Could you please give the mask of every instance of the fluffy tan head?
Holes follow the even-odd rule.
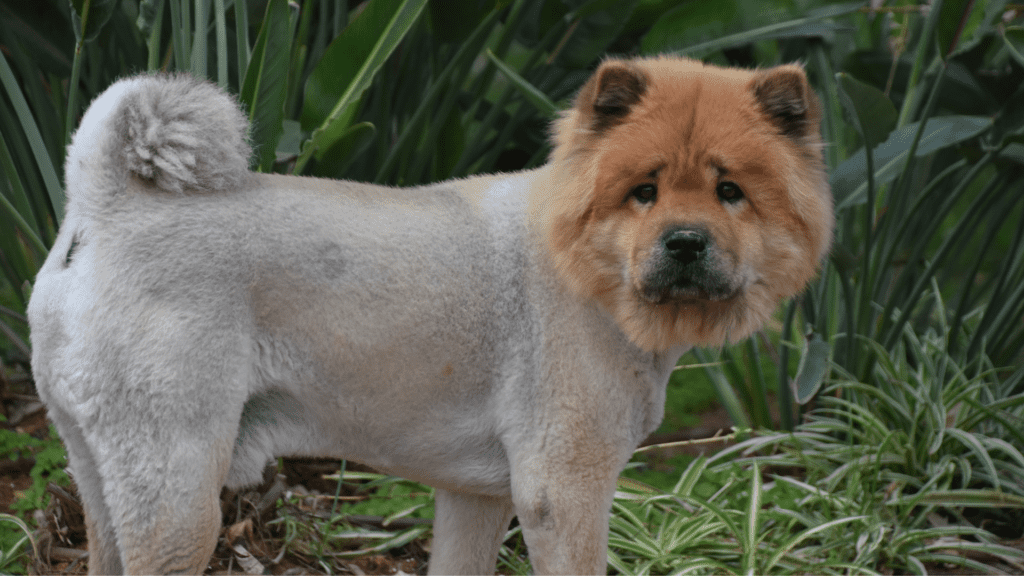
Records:
[[[558,272],[572,291],[603,304],[631,340],[647,350],[662,350],[680,344],[709,345],[746,337],[767,319],[781,299],[798,294],[816,271],[831,242],[833,225],[832,200],[821,156],[818,103],[800,66],[788,65],[756,71],[720,68],[685,59],[663,57],[654,59],[605,61],[580,91],[573,106],[554,126],[553,183],[532,197],[532,207]]]

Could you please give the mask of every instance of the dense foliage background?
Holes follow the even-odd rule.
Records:
[[[735,425],[731,447],[709,459],[672,459],[670,447],[645,452],[624,486],[613,523],[612,568],[624,572],[934,571],[951,562],[977,570],[1022,570],[1020,550],[997,543],[1024,535],[1024,369],[1024,7],[1003,1],[862,2],[836,3],[819,0],[513,0],[300,0],[0,0],[0,400],[9,425],[0,431],[0,451],[13,461],[32,462],[32,488],[22,491],[7,525],[0,523],[0,570],[24,568],[35,510],[46,505],[46,482],[64,483],[60,446],[46,430],[32,437],[16,427],[32,400],[25,308],[32,282],[63,216],[63,150],[87,103],[119,76],[147,70],[182,71],[209,78],[236,94],[252,121],[257,169],[407,185],[544,163],[548,150],[547,125],[604,55],[675,53],[741,67],[802,61],[824,104],[824,139],[839,223],[834,249],[819,278],[800,299],[785,305],[773,326],[739,346],[688,354],[670,386],[667,434],[701,389],[727,410]],[[410,549],[429,535],[427,523],[348,539],[336,536],[349,509],[297,521],[284,500],[279,517],[263,529],[286,551],[323,571],[344,570],[339,553]],[[369,494],[413,494],[411,504],[383,513],[429,517],[429,489],[348,471],[345,492],[370,482]],[[502,559],[507,572],[528,569],[513,530]]]

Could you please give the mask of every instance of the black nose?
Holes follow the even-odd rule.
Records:
[[[701,229],[689,228],[677,228],[664,234],[662,241],[667,254],[672,258],[682,263],[689,263],[701,259],[705,256],[709,243],[709,238],[707,232]]]

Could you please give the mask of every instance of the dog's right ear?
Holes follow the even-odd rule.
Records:
[[[617,60],[608,60],[603,63],[578,94],[574,106],[580,115],[582,125],[598,133],[603,131],[616,124],[626,117],[634,105],[640,101],[647,89],[648,80],[646,74],[634,64]]]
[[[801,66],[790,64],[759,71],[755,74],[752,84],[752,90],[756,99],[762,110],[766,114],[785,136],[799,139],[818,131],[818,106],[816,97],[808,82],[805,72]]]

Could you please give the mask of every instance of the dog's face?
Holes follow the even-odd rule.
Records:
[[[554,186],[547,196],[533,201],[559,274],[576,293],[595,299],[609,311],[632,341],[648,350],[662,350],[680,344],[715,344],[744,337],[761,325],[781,299],[798,293],[815,272],[830,243],[833,225],[832,202],[821,158],[818,105],[801,68],[789,65],[758,71],[718,68],[679,58],[605,62],[578,95],[574,107],[555,125]]]

